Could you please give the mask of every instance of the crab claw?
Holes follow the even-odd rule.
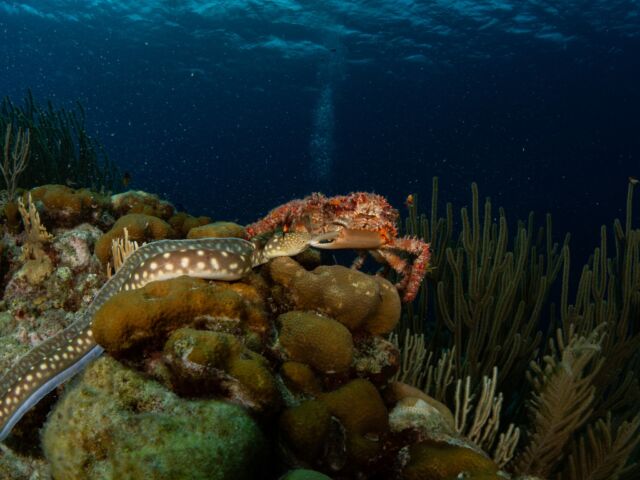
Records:
[[[309,245],[321,249],[376,249],[385,244],[384,237],[375,231],[347,229],[346,227],[339,230],[333,231],[326,234],[320,235],[309,242]]]

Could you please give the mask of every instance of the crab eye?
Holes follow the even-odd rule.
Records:
[[[288,224],[284,224],[286,225],[283,225],[282,229],[283,233],[288,233],[290,229],[290,225]]]

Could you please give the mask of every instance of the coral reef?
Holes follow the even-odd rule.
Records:
[[[282,237],[268,235],[281,224],[278,210],[250,227],[188,215],[155,195],[134,191],[112,196],[48,184],[18,195],[14,214],[6,207],[1,254],[3,299],[0,303],[0,367],[9,372],[14,360],[72,323],[75,315],[84,313],[106,278],[106,263],[130,272],[130,282],[115,290],[103,289],[91,313],[90,334],[107,352],[75,380],[61,386],[16,425],[0,452],[0,476],[13,479],[42,478],[67,479],[204,478],[452,480],[457,479],[631,479],[636,472],[627,464],[639,442],[640,418],[632,409],[640,391],[633,370],[638,367],[637,288],[640,269],[640,232],[616,222],[616,258],[607,260],[606,231],[581,280],[574,305],[569,299],[568,245],[553,246],[550,224],[538,244],[532,234],[533,220],[517,229],[514,245],[510,250],[504,212],[495,224],[488,201],[481,218],[477,190],[473,186],[471,211],[462,210],[462,230],[456,243],[450,209],[446,218],[420,218],[413,207],[404,229],[431,252],[433,267],[426,272],[428,287],[419,292],[416,303],[403,304],[397,287],[406,295],[408,278],[423,273],[418,253],[406,249],[386,258],[413,262],[411,267],[376,275],[338,265],[323,265],[317,249],[273,260],[261,266],[248,259]],[[164,258],[179,275],[178,265],[206,258],[200,241],[187,258],[184,240],[157,243],[175,245],[175,251],[157,250],[154,257],[141,257],[134,243],[187,237],[249,246],[247,251],[225,252],[224,259],[248,267],[230,281],[214,281],[184,276],[162,281],[137,278],[135,266],[146,261],[153,276]],[[374,195],[308,198],[299,205],[307,213],[312,198],[319,202],[314,214],[354,214]],[[556,278],[562,279],[559,313],[550,331],[539,331],[546,320],[543,311]],[[318,243],[372,241],[369,234],[351,231],[341,238],[331,232]],[[216,249],[217,257],[206,257],[219,268],[224,254]]]

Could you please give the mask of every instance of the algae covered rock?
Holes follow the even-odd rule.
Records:
[[[319,472],[311,470],[305,469],[297,469],[289,472],[283,476],[280,480],[331,480],[331,478]]]
[[[89,366],[82,376],[55,407],[43,431],[43,450],[51,465],[54,480],[72,480],[76,479],[109,480],[147,479],[164,480],[188,479],[192,480],[253,479],[264,467],[265,441],[259,428],[247,413],[238,406],[216,401],[197,401],[181,399],[158,384],[122,366],[111,358],[103,357]]]
[[[41,458],[35,458],[28,456],[23,456],[16,453],[7,447],[2,452],[0,456],[0,478],[3,480],[47,480],[51,478],[50,470],[46,461]]]

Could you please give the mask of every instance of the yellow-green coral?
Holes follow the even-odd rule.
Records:
[[[341,324],[332,319],[312,312],[293,311],[280,315],[277,320],[278,332],[278,349],[283,352],[286,359],[304,363],[323,373],[336,373],[348,371],[353,357],[353,343],[351,333]]]
[[[54,480],[134,480],[143,479],[166,480],[194,480],[253,479],[265,469],[264,456],[265,442],[260,430],[252,419],[238,406],[211,400],[192,401],[180,398],[156,383],[131,370],[124,368],[108,356],[91,364],[82,376],[55,407],[43,431],[43,447],[46,458],[50,461]]]

